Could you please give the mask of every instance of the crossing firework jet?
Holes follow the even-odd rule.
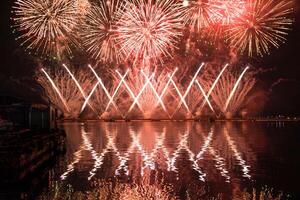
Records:
[[[165,87],[168,81],[167,71],[165,70],[160,71],[156,70],[152,72],[145,70],[142,71],[134,68],[128,74],[127,81],[129,88],[132,90],[133,96],[129,102],[129,109],[126,114],[130,116],[131,112],[137,108],[138,112],[141,112],[144,118],[148,118],[152,116],[155,112],[159,111],[164,115],[168,117],[168,112],[165,105],[163,99],[167,96],[162,94],[167,92]],[[122,99],[123,103],[127,99]]]
[[[43,87],[47,96],[54,105],[62,111],[65,118],[78,118],[81,112],[81,106],[84,101],[84,97],[81,91],[86,92],[91,90],[93,85],[91,80],[90,75],[87,71],[83,69],[77,70],[74,74],[76,81],[74,81],[70,75],[65,69],[61,68],[55,68],[51,70],[42,68],[37,74],[36,77],[37,82]],[[81,89],[77,86],[75,82],[79,83]]]
[[[87,51],[95,60],[105,62],[103,63],[119,62],[122,57],[117,44],[116,41],[117,32],[116,28],[117,18],[116,12],[120,9],[121,4],[119,0],[112,0],[106,1],[100,0],[92,6],[90,12],[86,15],[86,19],[82,26],[81,36],[82,36],[83,43]]]
[[[78,16],[74,4],[74,0],[16,0],[14,7],[14,14],[15,28],[22,34],[17,39],[22,40],[22,45],[26,46],[28,50],[47,55],[54,53],[56,54],[63,51],[71,52],[70,45],[76,43],[76,42],[72,34],[77,24]]]
[[[182,4],[178,3],[174,0],[162,0],[158,1],[144,0],[131,0],[127,2],[119,13],[120,19],[118,23],[118,35],[117,39],[122,51],[126,54],[126,58],[132,58],[136,62],[148,63],[151,60],[156,61],[165,56],[170,56],[170,52],[174,49],[181,33],[182,23]]]
[[[229,66],[223,69],[223,73],[219,67],[211,68],[207,68],[204,77],[201,81],[205,88],[208,92],[208,88],[212,88],[215,81],[215,85],[211,91],[210,95],[213,102],[217,111],[221,113],[225,116],[230,117],[236,114],[239,110],[243,108],[247,102],[247,99],[251,90],[252,90],[255,85],[257,81],[256,76],[255,76],[257,72],[252,69],[248,67],[241,68],[241,69],[235,66]],[[216,78],[220,75],[217,81]]]
[[[262,56],[270,53],[270,48],[274,47],[278,48],[281,43],[285,42],[287,33],[287,31],[292,23],[293,20],[288,17],[293,11],[292,5],[293,5],[292,1],[288,0],[277,1],[275,0],[247,0],[247,11],[238,18],[237,18],[235,23],[227,31],[227,38],[230,43],[232,47],[236,48],[240,53],[245,53],[249,56],[257,55]]]

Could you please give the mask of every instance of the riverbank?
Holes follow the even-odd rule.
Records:
[[[0,132],[0,178],[1,176],[0,185],[1,186],[0,193],[0,199],[20,198],[24,192],[31,194],[40,186],[42,181],[49,175],[49,163],[55,163],[56,158],[64,153],[66,149],[65,146],[66,135],[64,131],[56,129],[54,130],[44,130],[17,129],[13,130]]]
[[[171,121],[169,122],[174,122],[179,121],[177,122],[182,122],[187,121],[185,122],[194,121],[219,122],[300,122],[300,118],[284,119],[262,119],[258,118],[244,119],[239,118],[231,119],[221,119],[208,118],[204,119],[63,119],[57,120],[58,123],[71,122],[97,122],[137,122],[141,121],[166,122]]]

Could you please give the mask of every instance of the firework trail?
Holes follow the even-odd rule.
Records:
[[[294,81],[290,79],[280,78],[273,83],[272,84],[269,89],[269,93],[271,93],[275,87],[283,82],[285,82]]]
[[[13,5],[14,13],[15,28],[22,34],[17,39],[22,40],[21,46],[26,46],[28,50],[45,55],[53,53],[58,56],[65,50],[69,53],[71,53],[70,44],[77,44],[76,40],[73,34],[78,22],[78,18],[76,10],[74,6],[74,1],[72,0],[16,0],[14,7]]]
[[[248,98],[249,93],[256,83],[255,72],[250,70],[247,66],[242,72],[234,67],[228,67],[226,71],[224,71],[218,82],[215,86],[210,95],[214,103],[217,107],[220,112],[224,115],[228,114],[229,115],[234,115],[246,102],[247,96]],[[210,87],[218,74],[221,70],[219,71],[215,69],[207,69],[206,76],[202,81],[206,83]]]
[[[52,87],[55,91],[63,104],[67,110],[67,111],[71,111],[70,110],[66,102],[66,101],[60,91],[57,87],[54,82],[46,71],[42,68],[41,70],[45,75],[50,83]],[[40,83],[44,83],[44,80],[40,79],[39,78]]]
[[[229,41],[231,46],[235,48],[241,53],[247,53],[250,57],[256,54],[257,55],[262,56],[270,53],[270,48],[274,47],[278,48],[281,43],[285,42],[287,33],[291,24],[292,24],[293,20],[288,18],[293,11],[292,5],[292,1],[288,0],[279,1],[269,0],[247,0],[247,11],[237,19],[235,21],[234,25],[229,28],[226,32],[228,41]]]
[[[87,97],[85,93],[80,84],[72,73],[69,69],[64,63],[63,66],[71,77],[74,82],[79,90],[82,96],[86,101],[87,103],[94,112],[96,112],[93,106],[90,106],[92,105],[88,102]],[[81,113],[83,111],[84,107],[82,107],[81,109]],[[97,85],[96,83],[95,86]]]
[[[129,114],[136,117],[142,114],[143,118],[149,118],[155,115],[159,118],[164,116],[161,111],[165,113],[167,117],[172,118],[176,115],[190,117],[201,115],[202,110],[206,104],[215,115],[217,110],[224,115],[229,114],[233,115],[247,103],[246,99],[256,82],[255,76],[259,71],[250,70],[247,66],[242,72],[238,69],[226,65],[221,67],[210,66],[205,68],[204,74],[199,75],[205,63],[202,63],[188,84],[179,82],[175,75],[177,68],[171,73],[166,69],[161,71],[157,68],[153,72],[141,70],[134,68],[131,70],[127,69],[123,75],[117,70],[109,72],[111,76],[106,79],[102,80],[94,69],[90,65],[89,67],[95,77],[91,82],[89,74],[83,69],[77,70],[74,75],[64,64],[65,70],[63,71],[55,69],[54,74],[49,75],[45,70],[41,71],[45,74],[39,74],[38,79],[39,83],[45,88],[47,94],[53,103],[59,107],[67,115],[75,117],[80,115],[85,109],[87,105],[100,117],[116,116],[127,117]],[[133,110],[136,105],[139,110]],[[180,109],[183,105],[185,109]],[[53,81],[50,77],[54,77]],[[113,111],[110,107],[114,107]],[[97,80],[94,84],[94,79]]]
[[[120,8],[121,4],[119,0],[113,0],[105,1],[99,0],[98,3],[92,6],[90,12],[86,15],[86,19],[82,26],[81,33],[83,44],[88,52],[95,60],[105,62],[105,63],[118,62],[122,59],[122,55],[119,50],[118,44],[116,42],[117,33],[117,29],[116,25],[118,18],[116,14]]]
[[[81,113],[81,105],[84,103],[85,99],[77,86],[72,78],[70,78],[70,74],[64,69],[59,69],[55,68],[48,74],[43,68],[41,73],[37,73],[37,80],[39,84],[43,87],[50,101],[58,108],[63,112],[65,118],[78,118]],[[81,69],[75,71],[74,76],[77,76],[77,81],[83,91],[90,91],[95,84],[93,84],[90,78],[90,74],[86,71]]]
[[[143,0],[132,0],[127,2],[118,14],[120,17],[118,24],[118,35],[117,40],[122,52],[126,55],[126,58],[132,58],[135,63],[140,62],[145,65],[148,65],[151,60],[156,61],[165,56],[170,56],[170,51],[174,49],[181,33],[182,23],[181,13],[182,5],[173,0],[163,0],[159,1]]]
[[[122,116],[123,119],[124,117],[122,113],[119,109],[118,107],[111,96],[110,93],[107,88],[104,84],[102,80],[98,75],[95,70],[91,67],[91,65],[88,66],[89,68],[93,73],[97,80],[99,85],[100,85],[102,90],[103,90],[107,97],[112,103],[112,104],[117,112]],[[87,100],[86,99],[85,104],[89,101]]]
[[[235,93],[238,87],[241,80],[246,72],[249,68],[250,67],[246,67],[238,78],[232,90],[229,95],[229,96],[226,101],[225,105],[223,109],[223,110],[225,113],[227,109],[229,104]]]
[[[143,71],[143,75],[140,70],[132,69],[128,76],[127,81],[128,86],[132,91],[135,97],[133,102],[128,111],[129,114],[137,103],[142,113],[145,118],[148,118],[158,111],[160,107],[163,108],[164,112],[168,115],[168,113],[166,109],[163,101],[163,97],[161,95],[168,81],[167,71],[165,70],[160,72],[156,69],[153,73],[149,73],[149,71]]]
[[[185,100],[191,89],[197,78],[197,77],[204,65],[204,63],[201,63],[201,64],[192,78],[192,79],[188,85],[188,86],[185,91],[183,95],[179,95],[179,91],[178,94],[180,97],[180,101],[177,107],[173,113],[172,116],[173,117],[177,112],[180,108],[182,104],[187,104],[184,102],[186,102]],[[187,110],[188,114],[190,114],[190,110],[187,106]]]

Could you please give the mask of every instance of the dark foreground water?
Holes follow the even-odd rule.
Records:
[[[239,199],[245,190],[251,193],[254,187],[257,191],[266,186],[273,190],[276,195],[280,191],[293,197],[289,199],[299,199],[298,192],[300,192],[299,174],[300,166],[300,124],[292,123],[258,122],[222,122],[210,123],[188,122],[93,122],[89,123],[67,123],[59,125],[67,132],[67,151],[64,157],[57,162],[51,176],[50,185],[57,181],[63,185],[71,184],[73,191],[87,191],[94,187],[96,182],[102,186],[104,193],[117,193],[125,199],[131,199],[132,192],[117,185],[128,184],[130,189],[134,189],[133,184],[144,188],[138,192],[146,192],[143,190],[150,190],[163,196],[163,193],[182,199],[205,199],[218,196],[224,199]]]

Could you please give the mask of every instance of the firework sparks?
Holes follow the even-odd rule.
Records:
[[[16,29],[21,32],[22,35],[17,38],[23,40],[22,45],[26,45],[28,50],[33,50],[37,53],[39,52],[46,56],[49,53],[53,53],[58,56],[62,51],[66,50],[69,53],[71,53],[70,44],[76,44],[76,41],[72,35],[78,21],[77,13],[72,0],[25,0],[17,0],[14,7],[15,19],[14,17],[15,25]]]
[[[57,69],[56,68],[50,71],[53,73],[46,72],[45,68],[41,70],[42,73],[37,73],[37,80],[40,85],[44,88],[47,95],[52,103],[63,112],[65,118],[78,118],[82,111],[81,106],[85,100],[88,101],[88,98],[83,95],[82,92],[91,90],[94,85],[91,80],[89,75],[85,69],[76,70],[75,73],[74,78],[70,78],[70,74],[67,70]],[[75,83],[74,79],[78,84],[79,85],[75,84]],[[77,79],[75,77],[76,75]]]
[[[228,65],[229,64],[226,64],[221,71],[213,83],[207,94],[207,98],[209,98],[216,85],[224,72]],[[201,104],[201,109],[203,108],[206,102],[209,102],[207,101],[203,101],[202,106]]]
[[[213,17],[216,13],[216,11],[209,1],[201,0],[193,0],[188,2],[186,1],[183,2],[186,8],[184,16],[184,22],[190,24],[192,29],[192,30],[199,31],[203,28],[208,27],[213,23],[215,22]]]
[[[116,69],[116,75],[112,74],[113,78],[111,83],[105,85],[94,69],[89,64],[89,68],[93,73],[96,79],[96,83],[91,82],[89,74],[85,71],[77,70],[75,75],[64,65],[65,71],[55,70],[54,79],[53,81],[44,69],[43,76],[38,76],[38,81],[45,89],[47,94],[53,103],[63,111],[68,116],[74,117],[78,116],[83,112],[87,105],[99,116],[115,116],[128,117],[136,104],[144,118],[150,118],[155,112],[159,111],[159,105],[169,118],[183,114],[178,111],[183,103],[185,110],[185,116],[190,118],[192,114],[200,115],[205,103],[215,115],[219,110],[225,117],[233,115],[247,103],[247,98],[256,81],[255,76],[256,72],[247,67],[240,72],[240,70],[233,68],[228,69],[228,64],[221,68],[207,67],[205,73],[198,77],[199,74],[205,63],[201,63],[185,90],[174,76],[178,69],[176,67],[172,73],[166,70],[159,72],[157,70],[153,72],[135,69],[130,72],[128,68],[123,75]],[[109,109],[111,105],[115,108],[116,113]],[[198,88],[193,87],[194,83]],[[160,112],[159,117],[163,117]],[[168,111],[172,112],[171,116]],[[135,112],[134,115],[139,114]]]
[[[85,16],[89,11],[90,13],[91,6],[91,2],[90,4],[89,0],[76,0],[75,2],[75,6],[77,13],[83,15],[81,16]]]
[[[190,91],[193,85],[196,80],[197,77],[200,72],[200,71],[204,65],[204,63],[202,63],[199,67],[195,74],[194,75],[187,88],[184,94],[185,95],[181,95],[179,91],[177,90],[179,89],[176,89],[179,95],[181,100],[177,107],[173,113],[172,118],[181,106],[183,102],[184,105],[185,104],[186,107],[188,112],[190,112],[188,107],[187,106],[185,102],[186,102],[185,99]],[[174,85],[175,87],[175,84]]]
[[[236,114],[236,112],[244,106],[247,101],[246,100],[251,90],[254,86],[256,82],[256,77],[255,79],[256,72],[247,67],[241,72],[235,67],[230,67],[230,68],[225,65],[220,73],[217,69],[207,68],[205,75],[206,77],[202,77],[201,83],[207,88],[211,87],[208,93],[211,97],[216,108],[224,115],[229,117]],[[199,108],[202,109],[204,104]],[[218,74],[217,80],[215,79]],[[225,71],[223,70],[228,69]],[[222,74],[222,76],[219,75]]]
[[[90,66],[92,65],[88,65],[88,66],[95,76],[99,84],[102,88],[106,95],[112,103],[114,107],[122,116],[123,118],[123,115],[118,108],[113,100],[113,99],[105,86],[102,80],[98,75],[95,70]],[[87,100],[86,101],[87,103]]]
[[[64,63],[63,66],[71,77],[75,83],[81,94],[84,99],[86,100],[87,98],[86,95],[81,86],[75,77],[69,69]],[[95,112],[95,110],[90,104],[87,99],[87,102],[87,103],[94,112]],[[84,109],[81,109],[81,113],[83,110]],[[96,87],[95,85],[94,87]]]
[[[229,97],[227,98],[223,111],[224,109],[224,113],[226,111],[230,102],[230,101],[232,98],[237,89],[237,87],[238,87],[241,80],[246,72],[249,68],[250,67],[246,67],[241,74],[235,84],[231,92],[230,93]]]
[[[120,53],[118,46],[115,39],[117,35],[116,28],[117,17],[116,13],[122,4],[117,0],[103,1],[99,0],[97,5],[93,5],[90,12],[86,16],[85,22],[82,27],[82,31],[81,36],[82,34],[83,43],[86,48],[87,52],[90,53],[93,58],[99,61],[106,62],[104,63],[111,62],[115,62],[113,61],[119,62],[122,56]]]
[[[256,54],[260,56],[270,53],[270,47],[274,47],[278,48],[281,43],[285,42],[285,36],[287,35],[287,31],[292,23],[292,19],[289,19],[288,16],[293,11],[292,6],[292,1],[288,0],[279,1],[267,0],[247,0],[247,11],[242,16],[238,18],[233,26],[227,30],[228,39],[232,47],[236,48],[239,52],[243,53],[247,53],[250,57]]]
[[[209,100],[207,95],[206,95],[204,90],[202,86],[201,85],[198,80],[196,80],[196,84],[197,84],[202,94],[205,99],[205,100],[208,104],[211,110],[215,113],[215,112]]]
[[[121,75],[120,77],[121,79],[112,96],[111,97],[111,98],[106,107],[105,111],[107,111],[109,107],[113,101],[122,84],[125,83],[125,79],[129,71],[127,69],[126,72],[123,76],[119,73],[116,71],[119,75]],[[131,91],[130,89],[129,91]]]
[[[214,3],[212,3],[212,7],[214,7],[216,12],[212,17],[213,17],[215,22],[219,23],[222,25],[229,25],[234,23],[236,19],[237,19],[243,14],[246,12],[246,4],[245,0],[214,0]]]
[[[129,114],[134,107],[136,103],[137,104],[140,97],[143,93],[147,86],[153,78],[155,74],[153,73],[149,76],[151,77],[148,77],[143,86],[140,90],[140,91],[136,96],[134,100],[134,101],[130,107],[128,111]]]
[[[70,111],[70,109],[66,102],[66,101],[60,91],[57,87],[54,82],[46,71],[42,68],[41,70],[45,75],[51,84],[51,85],[55,91],[58,95],[61,100],[61,101],[67,110],[68,111]]]
[[[164,56],[170,56],[170,51],[174,49],[177,41],[181,33],[182,24],[180,15],[182,6],[173,0],[152,1],[150,0],[133,0],[125,4],[123,11],[119,13],[120,17],[118,25],[118,31],[119,35],[117,38],[123,52],[124,52],[127,58],[132,57],[136,63],[139,59],[144,63],[148,63],[151,59],[155,61],[162,58]]]
[[[192,0],[188,2],[183,0],[183,4],[186,8],[184,14],[184,22],[190,25],[193,31],[199,31],[204,28],[208,28],[215,24],[226,25],[230,24],[237,18],[245,11],[245,1],[241,0]]]

